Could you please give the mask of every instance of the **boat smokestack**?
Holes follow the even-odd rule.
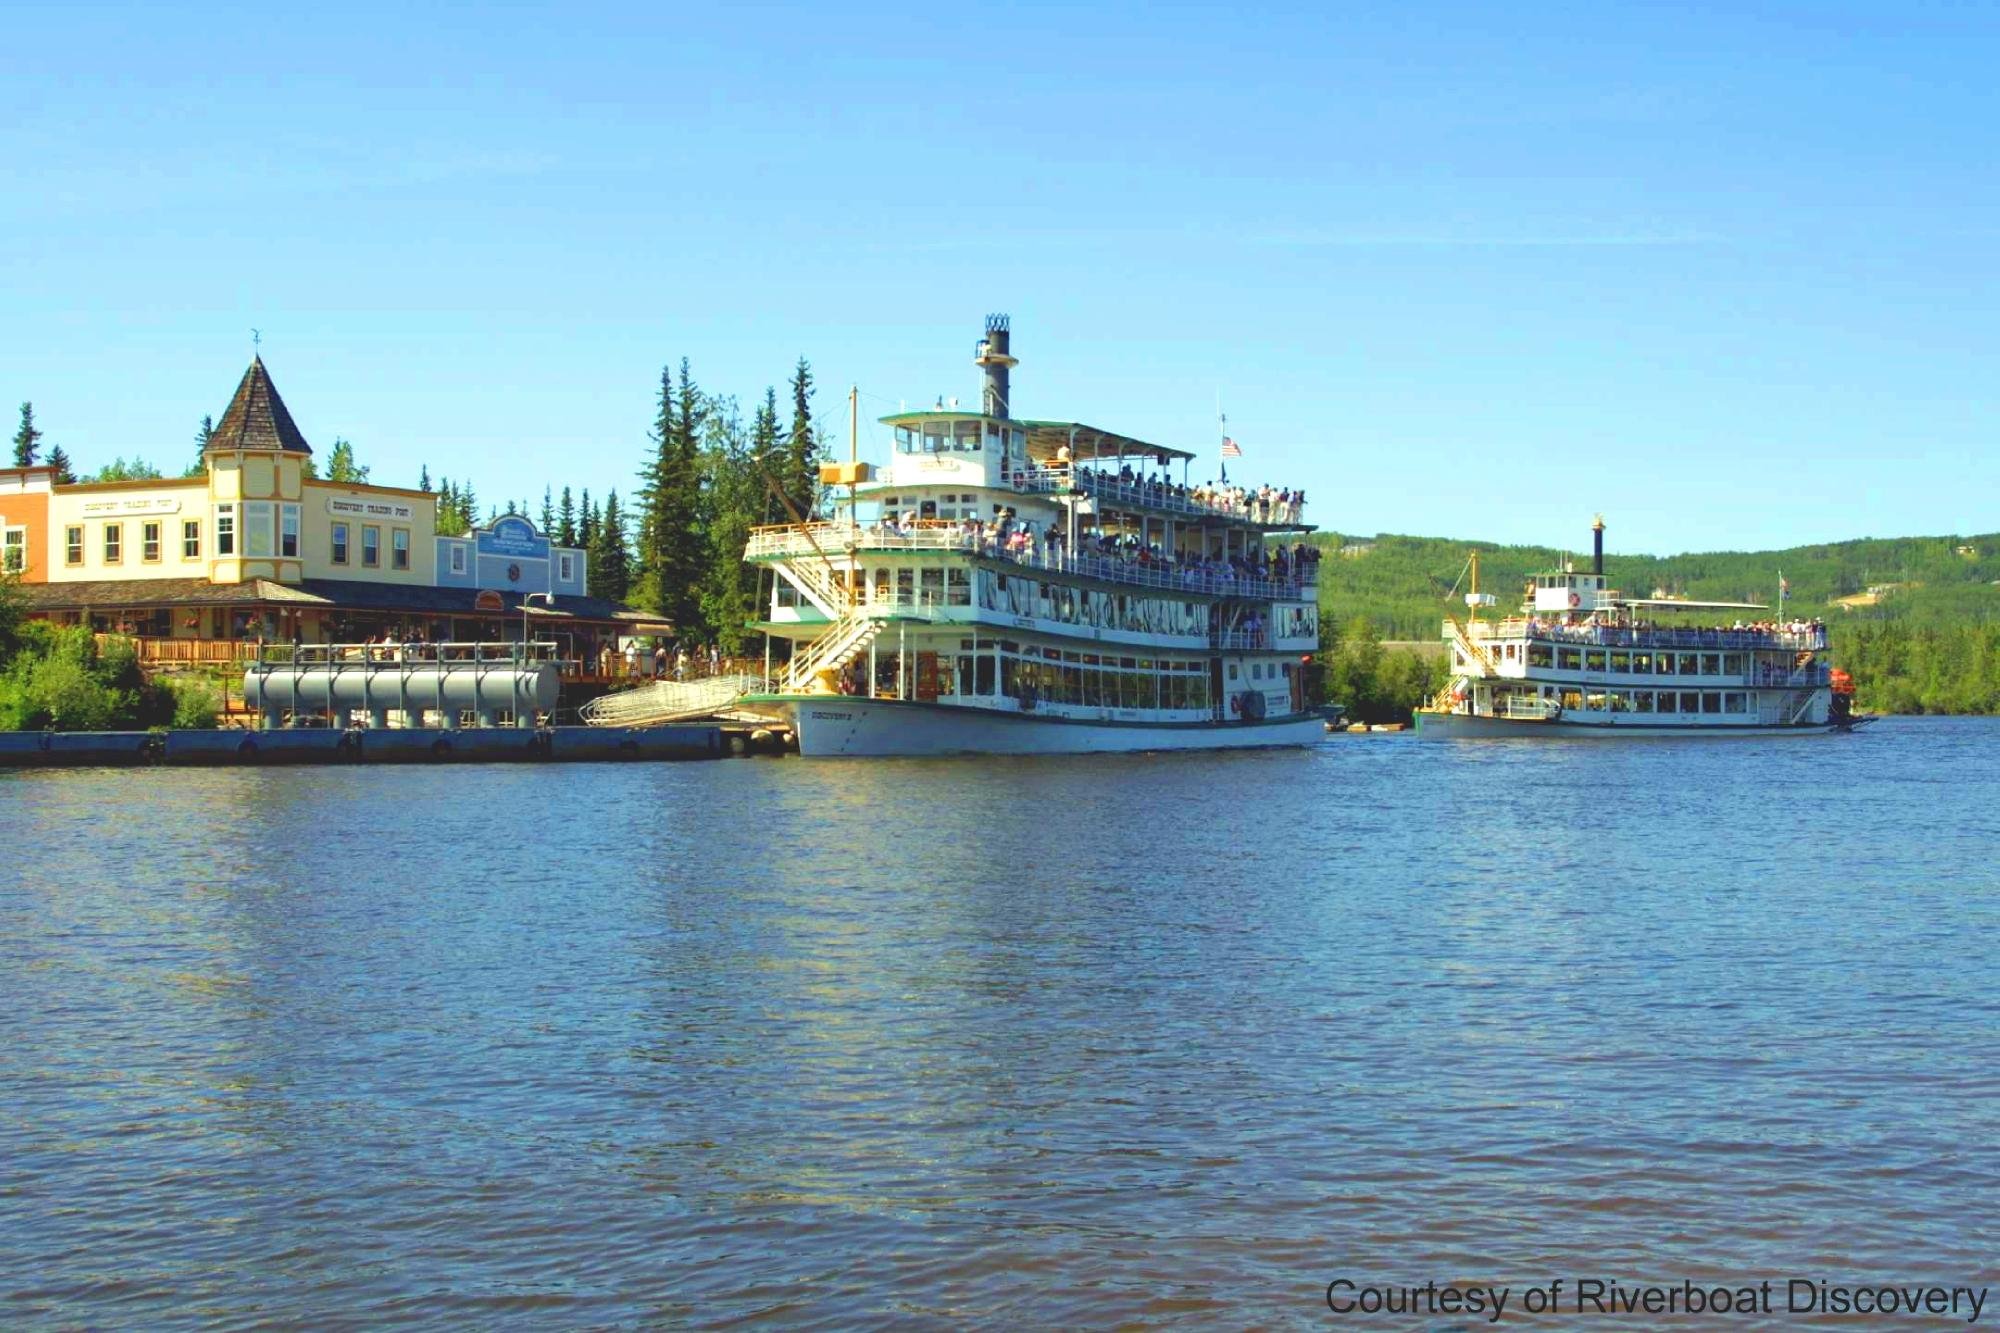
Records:
[[[1011,418],[1010,369],[1019,362],[1009,354],[1010,339],[1009,316],[1005,314],[989,314],[985,321],[985,336],[978,345],[975,362],[984,371],[983,412],[991,417]]]
[[[1601,514],[1596,516],[1593,526],[1593,560],[1592,573],[1601,576],[1604,572],[1604,536],[1605,524]]]

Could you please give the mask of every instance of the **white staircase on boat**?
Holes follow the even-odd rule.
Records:
[[[784,674],[784,689],[790,693],[812,692],[821,673],[842,669],[870,644],[882,630],[883,621],[866,616],[859,608],[849,608],[821,635],[795,653]]]

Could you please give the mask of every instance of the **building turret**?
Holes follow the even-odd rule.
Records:
[[[1010,380],[1009,371],[1019,362],[1009,354],[1009,317],[1004,314],[989,314],[985,322],[985,336],[978,346],[975,362],[984,372],[983,412],[987,415],[1002,418],[1011,418]]]
[[[254,356],[221,420],[212,431],[204,451],[210,453],[243,450],[266,450],[311,455],[310,446],[294,422],[259,356]]]

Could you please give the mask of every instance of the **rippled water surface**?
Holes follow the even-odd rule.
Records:
[[[628,1325],[768,1319],[825,1324],[1297,1323],[1324,1320],[1328,1280],[1533,1282],[1564,1274],[1659,1280],[1786,1276],[1993,1282],[2000,1159],[2000,724],[1893,719],[1855,738],[1692,743],[1428,744],[1401,737],[1337,738],[1310,752],[1060,760],[755,761],[645,766],[10,773],[0,789],[0,1324]]]

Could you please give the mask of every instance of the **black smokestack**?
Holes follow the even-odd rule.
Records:
[[[1600,514],[1593,523],[1593,573],[1600,576],[1604,574],[1604,536],[1605,524]]]
[[[1009,318],[1006,314],[989,314],[985,322],[985,336],[979,345],[975,361],[984,371],[983,412],[991,417],[1011,418],[1010,369],[1019,362],[1009,354],[1010,339]]]

